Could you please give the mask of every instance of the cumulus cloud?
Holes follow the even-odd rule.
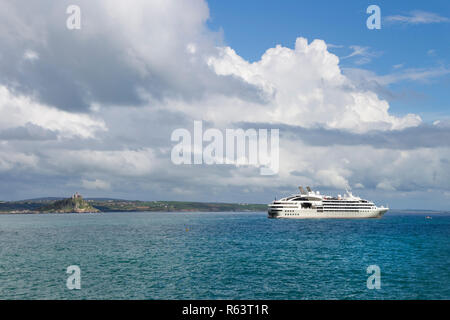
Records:
[[[239,113],[242,121],[256,122],[281,123],[306,127],[313,127],[318,125],[330,128],[338,128],[358,132],[362,132],[376,128],[388,130],[417,126],[421,121],[418,116],[394,117],[388,113],[389,105],[386,101],[382,100],[372,91],[359,89],[352,81],[343,74],[339,66],[339,58],[328,51],[325,41],[315,40],[310,43],[304,38],[297,38],[294,49],[278,46],[267,50],[258,62],[248,63],[229,47],[222,48],[220,56],[212,57],[208,60],[208,64],[220,75],[233,75],[261,88],[266,95],[268,101],[265,105],[245,104],[237,100],[223,101],[219,100],[215,103],[210,103],[211,107],[205,106],[201,109],[206,112],[206,117],[215,113],[211,108],[219,108],[226,109],[225,114],[221,113],[220,120],[233,119],[235,114]],[[212,121],[217,120],[211,117]]]

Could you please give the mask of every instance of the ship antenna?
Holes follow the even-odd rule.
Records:
[[[352,196],[352,195],[351,188],[350,191],[348,187],[345,188],[347,194],[350,196]]]

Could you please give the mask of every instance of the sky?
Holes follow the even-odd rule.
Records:
[[[448,210],[450,206],[450,4],[446,1],[299,1],[137,0],[131,5],[122,1],[7,1],[0,3],[0,200],[15,200],[51,196],[68,196],[77,191],[87,197],[111,197],[124,199],[264,203],[296,192],[299,185],[308,186],[323,193],[342,194],[347,187],[355,194],[393,208],[406,208]],[[194,130],[194,121],[202,121],[205,130],[250,129],[279,130],[279,171],[273,175],[260,175],[261,165],[217,164],[175,164],[172,158],[175,143],[172,138],[175,129]],[[381,16],[381,29],[369,29],[366,24],[368,6],[379,5]],[[80,28],[67,28],[72,12],[65,12],[71,4],[80,7]]]

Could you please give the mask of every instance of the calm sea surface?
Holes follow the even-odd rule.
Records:
[[[379,220],[274,220],[266,218],[266,213],[143,213],[0,215],[0,299],[450,299],[450,215],[432,215],[432,220],[420,214],[406,215],[390,212]],[[366,284],[368,275],[366,270],[369,265],[378,265],[381,270],[381,290],[368,290]],[[78,265],[81,269],[81,290],[68,290],[66,268],[71,265]]]

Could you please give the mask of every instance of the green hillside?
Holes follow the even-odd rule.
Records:
[[[193,202],[171,201],[140,201],[118,200],[99,201],[97,200],[89,200],[89,203],[96,208],[103,212],[108,212],[115,211],[117,212],[148,211],[184,212],[250,212],[267,211],[267,205],[263,204],[248,204],[226,203],[211,203]]]
[[[179,201],[139,201],[103,198],[84,199],[78,194],[66,199],[51,197],[8,202],[0,202],[0,213],[55,213],[110,212],[132,212],[141,211],[174,212],[262,212],[267,210],[267,204],[229,203],[212,203]]]
[[[91,204],[85,201],[80,195],[76,194],[71,198],[54,201],[52,204],[45,205],[38,209],[39,212],[48,213],[81,213],[100,212],[98,209],[94,208]]]

